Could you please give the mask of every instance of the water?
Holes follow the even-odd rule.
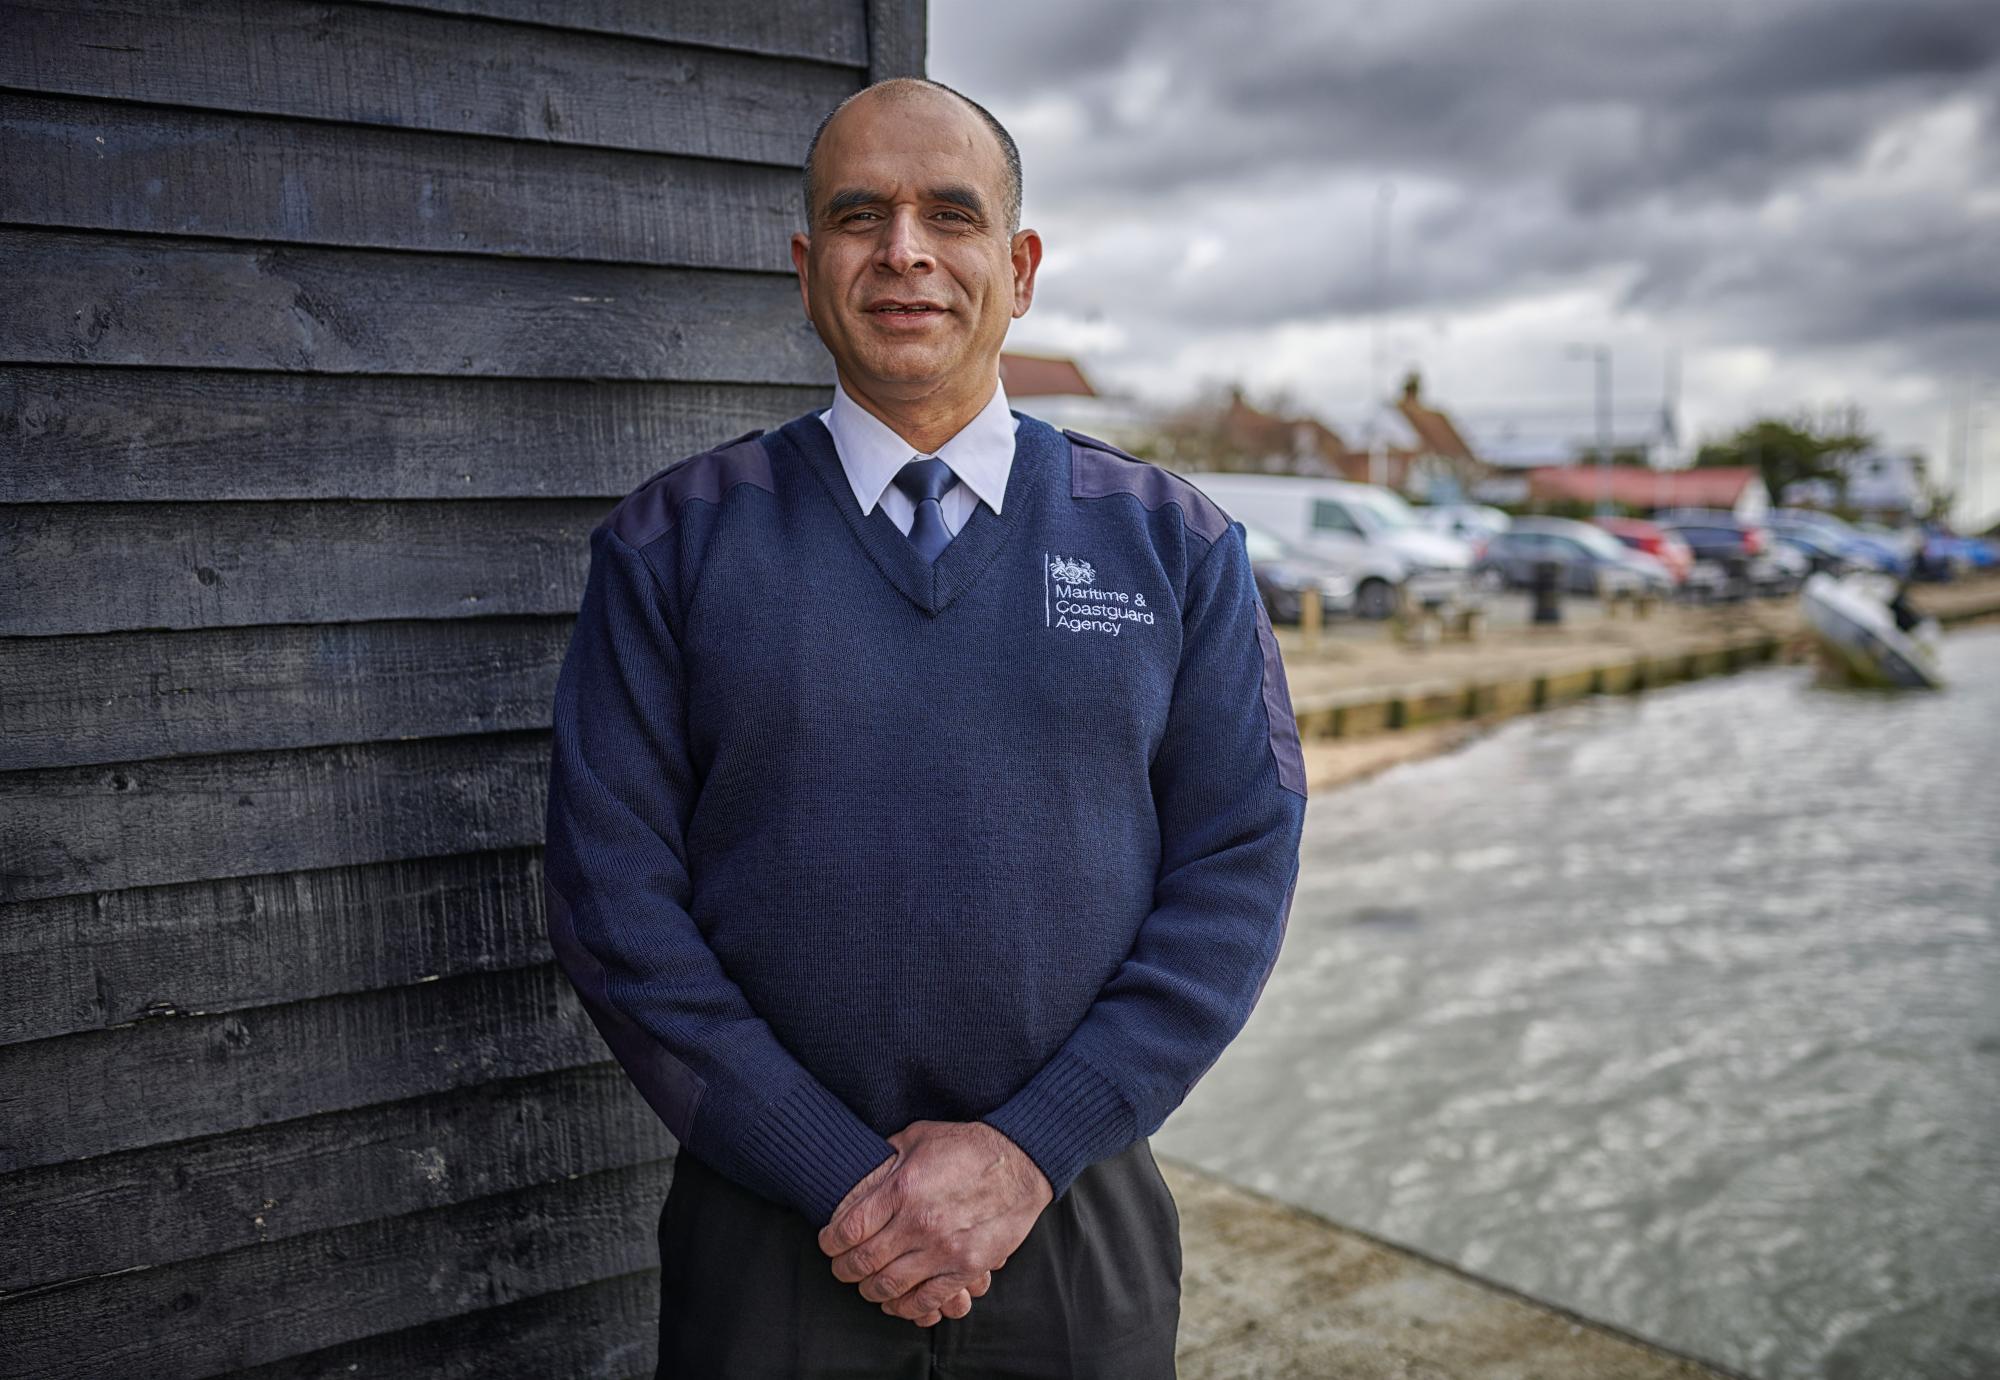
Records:
[[[1468,749],[1315,798],[1308,808],[1302,873],[1284,953],[1251,1023],[1157,1137],[1155,1146],[1239,1182],[1450,1260],[1497,1280],[1760,1377],[2000,1377],[2000,632],[1976,629],[1947,638],[1948,693],[1899,697],[1816,688],[1803,668],[1777,668],[1518,720]]]

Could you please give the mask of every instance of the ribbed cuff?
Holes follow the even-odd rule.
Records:
[[[747,1168],[769,1186],[770,1193],[805,1214],[816,1228],[825,1226],[846,1194],[874,1168],[897,1153],[892,1145],[862,1122],[848,1107],[816,1081],[808,1080],[765,1109],[745,1134],[738,1148]]]
[[[1136,1115],[1121,1091],[1086,1061],[1062,1049],[1006,1103],[981,1119],[1016,1143],[1044,1173],[1056,1197],[1060,1197],[1083,1168],[1136,1140]]]

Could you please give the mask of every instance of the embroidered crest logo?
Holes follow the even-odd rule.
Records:
[[[1058,556],[1045,552],[1044,588],[1045,626],[1077,633],[1095,633],[1117,637],[1130,625],[1152,625],[1156,619],[1143,593],[1099,587],[1097,572],[1089,561]]]

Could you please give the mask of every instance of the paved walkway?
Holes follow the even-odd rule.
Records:
[[[1184,1255],[1182,1315],[1177,1363],[1179,1380],[1721,1380],[1728,1374],[1243,1189],[1163,1156],[1160,1166],[1180,1209]]]

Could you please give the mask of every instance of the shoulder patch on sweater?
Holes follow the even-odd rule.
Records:
[[[1065,428],[1062,433],[1072,442],[1072,498],[1096,498],[1118,493],[1131,493],[1151,512],[1170,502],[1180,507],[1186,527],[1212,543],[1226,531],[1230,520],[1217,504],[1190,482],[1155,464],[1139,458],[1100,439]]]
[[[707,451],[679,460],[660,471],[622,500],[601,523],[634,549],[673,529],[685,504],[696,499],[719,503],[724,493],[737,484],[747,482],[775,493],[769,456],[760,440],[765,431],[757,428]]]

